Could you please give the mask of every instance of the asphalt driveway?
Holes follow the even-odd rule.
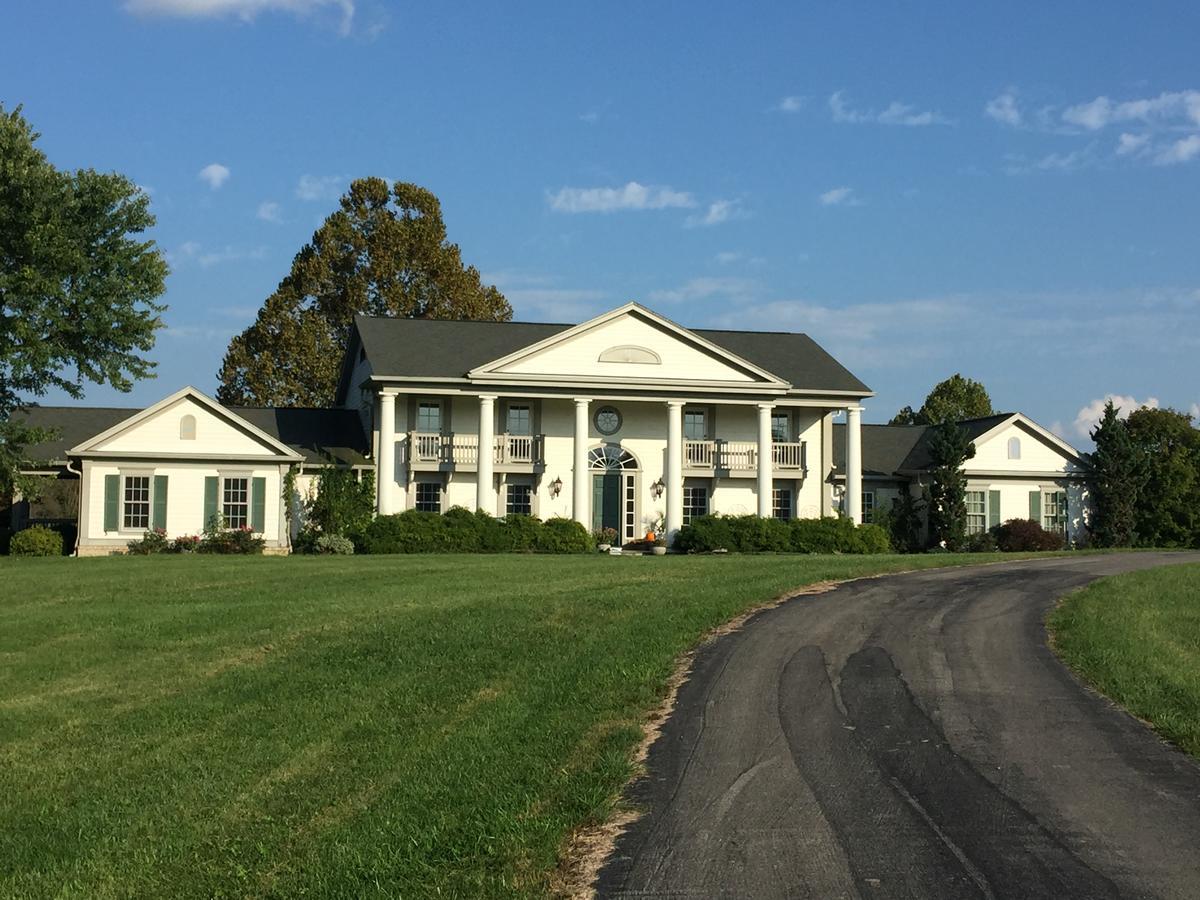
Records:
[[[1200,898],[1200,766],[1076,681],[1047,648],[1042,620],[1057,596],[1103,575],[1199,559],[1200,554],[1121,554],[1011,563],[863,580],[820,595],[799,598],[754,617],[745,628],[704,648],[648,761],[648,775],[633,786],[633,800],[648,811],[621,839],[600,875],[600,896],[811,898],[1071,898],[1140,897]]]

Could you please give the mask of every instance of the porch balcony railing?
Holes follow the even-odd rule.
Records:
[[[409,462],[420,464],[450,464],[458,466],[477,466],[479,457],[478,435],[428,432],[409,432]],[[493,447],[493,463],[501,465],[532,465],[543,463],[543,436],[502,433],[494,436]]]
[[[750,441],[697,440],[685,440],[683,448],[685,468],[735,471],[756,470],[758,463],[758,443]],[[773,468],[779,470],[806,470],[806,455],[805,442],[784,442],[774,441],[771,450]]]

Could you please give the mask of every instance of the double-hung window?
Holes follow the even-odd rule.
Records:
[[[222,513],[227,528],[234,529],[248,527],[250,523],[250,479],[246,477],[224,477],[222,485]]]
[[[511,483],[506,486],[506,514],[532,515],[532,486],[528,484]]]
[[[416,482],[415,487],[415,510],[428,512],[441,512],[441,484],[437,482]]]
[[[862,522],[869,523],[873,522],[875,506],[875,493],[872,491],[864,491],[862,494]]]
[[[987,491],[967,491],[965,495],[966,505],[966,534],[979,534],[987,530]]]
[[[707,439],[707,431],[706,412],[702,409],[685,409],[683,416],[683,426],[685,440],[702,441]]]
[[[771,432],[773,441],[782,443],[790,441],[791,429],[791,415],[787,412],[772,412],[771,417]]]
[[[506,433],[514,435],[527,436],[532,433],[531,408],[528,404],[511,404],[507,407],[506,420]]]
[[[122,527],[129,530],[146,530],[150,528],[151,505],[151,477],[147,475],[128,475],[124,477]]]
[[[1065,535],[1067,528],[1067,504],[1065,491],[1042,491],[1042,498],[1042,525],[1045,530]]]
[[[683,493],[683,524],[690,524],[693,519],[708,514],[708,486],[684,484]]]
[[[772,516],[776,519],[785,521],[789,520],[793,517],[792,508],[792,489],[787,487],[775,487],[772,491]]]

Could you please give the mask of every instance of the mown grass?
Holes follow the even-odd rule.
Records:
[[[1054,646],[1063,660],[1100,691],[1152,725],[1155,730],[1187,752],[1200,758],[1200,564],[1183,564],[1105,578],[1066,598],[1048,619]]]
[[[755,604],[816,581],[975,561],[972,557],[745,557],[667,558],[430,556],[354,558],[122,558],[83,560],[3,560],[0,568],[0,895],[18,897],[370,897],[543,895],[563,840],[576,826],[602,818],[627,777],[644,714],[660,700],[675,659],[709,630]]]

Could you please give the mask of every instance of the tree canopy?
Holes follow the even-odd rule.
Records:
[[[290,271],[263,305],[254,323],[230,342],[219,376],[218,398],[224,403],[284,406],[323,406],[332,404],[350,327],[356,314],[398,317],[508,321],[512,307],[496,287],[483,284],[477,268],[463,264],[458,246],[448,242],[439,200],[423,187],[371,177],[354,181],[338,206],[294,258]]]
[[[951,421],[935,426],[929,439],[930,467],[931,482],[927,492],[929,526],[932,541],[950,550],[962,550],[966,541],[966,496],[967,478],[962,469],[962,464],[975,456],[976,450],[965,429]]]
[[[1092,514],[1087,524],[1093,542],[1102,547],[1127,547],[1134,543],[1138,499],[1146,479],[1144,459],[1131,438],[1127,422],[1119,417],[1119,411],[1110,400],[1106,403],[1101,420],[1091,434],[1096,450],[1086,455],[1088,489],[1093,507]]]
[[[46,436],[11,419],[12,413],[55,388],[75,398],[82,397],[86,383],[107,384],[127,392],[135,381],[151,376],[154,365],[145,355],[153,346],[163,307],[155,302],[164,290],[167,266],[155,242],[137,237],[155,224],[146,193],[124,175],[87,170],[59,171],[35,145],[38,137],[18,107],[9,113],[0,105],[0,488],[10,488],[17,479],[23,445]]]
[[[957,373],[938,384],[930,391],[921,407],[915,412],[910,405],[905,407],[888,423],[894,425],[934,425],[988,416],[994,413],[990,397],[984,385]]]

